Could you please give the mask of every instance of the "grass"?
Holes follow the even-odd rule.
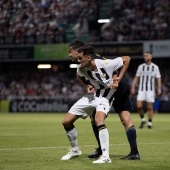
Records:
[[[79,145],[82,151],[82,155],[69,161],[60,161],[61,157],[68,152],[69,143],[64,130],[61,124],[61,121],[65,114],[48,114],[50,113],[42,114],[8,114],[0,113],[0,170],[81,170],[98,170],[101,168],[108,170],[114,169],[117,170],[166,170],[170,170],[170,114],[158,114],[154,115],[153,124],[153,129],[147,129],[147,125],[144,129],[139,129],[140,117],[136,114],[132,114],[133,121],[137,128],[137,136],[138,146],[141,156],[141,161],[136,161],[120,160],[119,158],[129,153],[129,147],[123,126],[122,126],[118,117],[116,114],[110,114],[106,122],[110,136],[110,156],[112,160],[112,164],[92,164],[92,160],[87,158],[88,154],[93,152],[97,145],[91,127],[89,117],[85,120],[80,119],[74,124],[77,128]]]

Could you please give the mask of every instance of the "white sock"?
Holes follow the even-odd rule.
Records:
[[[77,137],[77,131],[75,127],[70,131],[67,131],[66,133],[70,142],[72,148],[76,150],[78,150],[78,146]]]
[[[146,122],[146,119],[144,118],[142,118],[142,122]]]
[[[102,156],[110,157],[109,156],[109,136],[107,128],[103,129],[102,128],[99,132],[99,136],[102,152]]]
[[[151,126],[152,126],[152,122],[148,122],[148,125]]]

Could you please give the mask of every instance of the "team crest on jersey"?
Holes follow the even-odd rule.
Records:
[[[105,61],[105,65],[108,65],[110,63],[106,62]]]
[[[106,78],[106,74],[104,74],[103,73],[102,78]]]
[[[152,71],[154,71],[154,67],[152,65]]]

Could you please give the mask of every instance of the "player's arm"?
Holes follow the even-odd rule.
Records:
[[[120,71],[119,76],[115,79],[119,81],[120,81],[124,75],[126,71],[129,66],[130,61],[130,57],[128,56],[123,56],[121,57],[123,61],[123,65]]]
[[[95,91],[93,86],[90,82],[89,80],[84,77],[82,77],[77,74],[77,76],[78,80],[82,83],[87,92],[87,93],[92,94],[94,94],[94,90]]]
[[[161,94],[161,78],[156,78],[157,84],[157,95],[160,96]]]
[[[114,71],[112,79],[113,79],[113,82],[107,86],[110,87],[112,89],[116,89],[117,88],[119,84],[119,80],[117,80],[118,76],[117,70],[115,71]]]
[[[131,93],[134,94],[135,94],[136,91],[135,88],[138,82],[139,78],[140,77],[136,76],[135,77],[132,83]]]

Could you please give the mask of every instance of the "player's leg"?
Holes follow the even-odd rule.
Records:
[[[81,151],[79,149],[77,139],[77,131],[74,125],[74,122],[80,117],[84,119],[88,116],[88,114],[95,110],[94,108],[90,107],[89,101],[87,97],[83,97],[77,101],[70,109],[63,120],[62,123],[66,131],[66,133],[68,137],[71,147],[71,148],[70,152],[61,158],[63,160],[68,160],[72,158],[73,157],[81,155]]]
[[[130,113],[129,111],[121,111],[120,110],[119,115],[121,122],[123,125],[125,129],[127,137],[130,147],[131,150],[129,154],[126,156],[120,159],[136,160],[140,159],[140,157],[137,146],[137,142],[136,137],[137,139],[136,130],[136,129],[134,125],[133,124]]]
[[[153,102],[147,102],[147,106],[148,116],[148,128],[152,128],[152,124],[153,114]]]
[[[66,134],[70,143],[71,147],[69,152],[60,159],[63,160],[68,160],[72,158],[73,157],[81,155],[81,152],[78,146],[77,137],[77,131],[73,123],[79,118],[78,116],[70,113],[67,113],[62,122],[63,125],[66,132]]]
[[[109,135],[108,130],[105,124],[106,113],[105,115],[105,113],[101,111],[97,111],[95,116],[95,120],[99,133],[99,138],[102,151],[102,156],[97,160],[92,162],[95,163],[111,163],[111,161],[109,155]]]
[[[97,125],[96,127],[95,119],[96,109],[94,112],[90,114],[91,123],[94,134],[98,143],[98,147],[96,148],[95,152],[87,156],[90,158],[98,158],[101,154],[102,156],[101,145],[100,147],[99,133]]]
[[[148,116],[148,127],[149,129],[152,128],[153,113],[153,104],[155,101],[155,95],[154,91],[148,91],[146,97],[147,106]]]
[[[139,101],[138,99],[137,104],[137,110],[141,119],[141,123],[139,127],[139,128],[143,128],[146,122],[146,120],[144,116],[143,102],[144,101]]]
[[[146,93],[142,91],[139,91],[137,98],[137,110],[141,119],[141,123],[139,127],[139,128],[143,128],[146,122],[146,120],[144,116],[143,101],[147,100],[146,99]]]

